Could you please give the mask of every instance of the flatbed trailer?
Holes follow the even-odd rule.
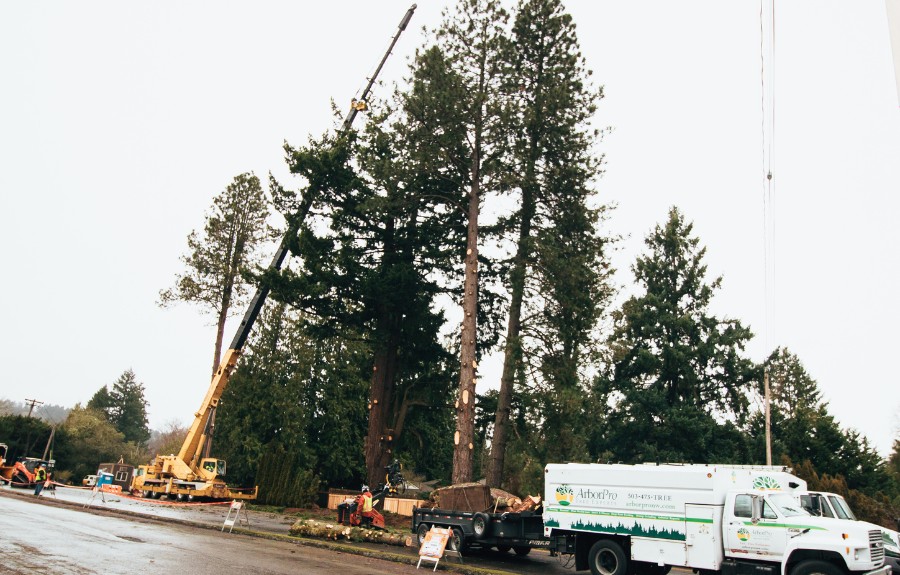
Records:
[[[532,548],[538,547],[549,548],[550,539],[544,536],[543,514],[539,511],[507,512],[500,513],[482,512],[471,512],[434,508],[419,508],[413,509],[412,530],[416,535],[420,547],[426,534],[433,526],[453,529],[447,548],[463,553],[468,547],[495,548],[503,554],[511,549],[518,555],[523,556],[528,554]]]

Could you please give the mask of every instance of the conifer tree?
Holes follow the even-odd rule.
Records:
[[[511,402],[516,374],[523,373],[524,364],[533,364],[528,373],[555,388],[540,394],[547,398],[577,395],[576,374],[587,363],[582,354],[609,290],[602,286],[608,273],[602,258],[602,240],[596,232],[602,210],[590,208],[593,181],[599,176],[602,157],[596,156],[593,147],[600,135],[588,125],[603,91],[590,88],[588,71],[580,51],[574,22],[559,0],[523,0],[518,5],[508,59],[509,92],[513,94],[512,141],[510,184],[519,207],[499,228],[511,237],[515,246],[507,281],[510,300],[504,350],[504,359],[491,445],[491,460],[486,481],[491,485],[500,485],[504,466]],[[533,325],[523,324],[522,317],[531,298]],[[558,346],[545,340],[550,333],[556,334]],[[530,349],[525,340],[529,334],[534,342]],[[571,428],[546,426],[546,430]],[[548,405],[549,413],[559,413]]]
[[[708,310],[713,294],[721,286],[721,277],[706,281],[707,268],[703,261],[706,251],[692,234],[693,228],[677,208],[672,208],[665,224],[657,226],[645,241],[649,253],[638,258],[632,269],[645,293],[630,298],[614,316],[615,326],[611,341],[614,371],[610,388],[618,403],[610,414],[607,430],[607,446],[620,461],[706,461],[739,462],[746,459],[744,440],[737,427],[746,420],[747,393],[760,374],[742,352],[752,333],[737,320],[716,318]]]
[[[242,304],[248,292],[248,284],[241,278],[241,273],[253,264],[259,247],[273,234],[266,222],[268,215],[268,204],[258,177],[251,173],[244,173],[235,177],[222,193],[215,197],[211,211],[207,215],[202,236],[195,230],[187,238],[189,253],[181,258],[186,270],[176,275],[175,286],[160,292],[160,305],[165,306],[181,301],[199,304],[204,312],[213,314],[216,319],[216,334],[211,374],[215,374],[220,362],[226,320],[234,307]]]

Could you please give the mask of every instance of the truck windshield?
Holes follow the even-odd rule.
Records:
[[[832,505],[837,516],[842,519],[857,520],[857,519],[845,501],[842,497],[834,496],[833,495],[828,497],[828,498]]]
[[[796,499],[787,493],[774,493],[767,496],[767,501],[782,513],[785,517],[802,516],[809,516],[808,512],[804,510]]]

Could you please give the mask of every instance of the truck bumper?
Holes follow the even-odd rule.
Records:
[[[864,573],[863,575],[891,575],[891,567],[887,562],[883,566],[875,570]]]

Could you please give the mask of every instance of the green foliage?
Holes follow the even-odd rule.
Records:
[[[92,397],[87,404],[86,408],[103,417],[117,429],[124,436],[125,440],[140,445],[145,445],[150,438],[150,433],[147,415],[147,402],[144,396],[144,385],[138,382],[133,371],[129,369],[124,372],[113,385],[112,391],[106,386],[101,387]]]
[[[147,414],[147,402],[144,395],[144,384],[138,382],[133,371],[129,369],[124,372],[114,384],[109,394],[110,406],[107,411],[109,415],[109,420],[124,437],[125,441],[141,445],[146,444],[150,437]]]
[[[102,413],[76,405],[70,413],[68,418],[57,430],[55,437],[57,469],[70,471],[72,477],[76,479],[96,472],[100,463],[119,461],[121,456],[129,464],[136,465],[144,462],[143,452],[134,444],[126,441],[124,435],[109,422]]]
[[[207,214],[202,238],[194,231],[187,237],[189,253],[181,258],[186,270],[176,275],[175,286],[161,291],[158,305],[165,306],[181,301],[198,304],[203,312],[216,316],[216,339],[211,373],[215,373],[219,365],[225,323],[233,308],[244,303],[250,284],[241,277],[253,263],[261,246],[273,236],[273,230],[265,224],[269,214],[268,202],[262,189],[259,178],[252,173],[244,173],[235,177],[223,192],[214,198],[212,210]]]
[[[0,415],[0,440],[8,446],[7,458],[8,462],[14,462],[21,457],[41,457],[43,453],[51,434],[51,426],[37,418],[20,415]]]
[[[273,504],[291,507],[309,507],[316,499],[319,482],[318,477],[305,465],[304,456],[285,451],[279,443],[274,446],[267,446],[265,454],[260,461],[257,476],[259,491],[257,502],[261,504]]]
[[[722,278],[706,283],[705,248],[699,248],[699,239],[692,236],[692,227],[674,207],[665,225],[657,227],[645,240],[650,254],[637,259],[632,271],[645,290],[645,294],[630,298],[614,316],[615,330],[610,342],[613,352],[614,377],[602,391],[617,402],[609,418],[606,434],[607,448],[624,461],[736,461],[743,455],[742,441],[735,427],[719,423],[724,420],[742,424],[747,405],[746,392],[759,373],[741,353],[752,333],[737,320],[719,319],[709,314],[708,305]]]

